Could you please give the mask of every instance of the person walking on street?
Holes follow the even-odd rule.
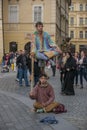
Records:
[[[17,62],[18,69],[19,77],[19,86],[23,86],[22,81],[23,76],[24,76],[25,84],[27,88],[29,86],[28,75],[27,73],[28,69],[28,60],[26,54],[25,56],[25,51],[22,51],[22,55],[21,53],[19,57],[18,55]]]

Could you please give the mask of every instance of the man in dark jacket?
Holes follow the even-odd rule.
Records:
[[[24,78],[26,87],[30,86],[29,85],[29,83],[27,74],[28,66],[27,68],[28,64],[27,60],[28,61],[26,54],[25,56],[25,51],[21,51],[23,52],[18,56],[17,61],[16,63],[18,67],[19,79],[19,85],[22,86],[22,79],[24,75]]]

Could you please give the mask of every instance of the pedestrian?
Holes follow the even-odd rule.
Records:
[[[56,57],[54,57],[50,59],[50,63],[52,71],[53,78],[54,76],[55,78],[56,70]]]
[[[23,76],[24,76],[25,86],[28,87],[29,85],[28,76],[28,72],[27,74],[28,70],[28,60],[26,54],[25,56],[25,51],[22,51],[22,53],[17,59],[18,72],[19,70],[18,74],[19,72],[19,86],[23,86],[22,81]]]
[[[17,57],[15,56],[14,55],[13,61],[14,69],[13,69],[15,73],[17,70],[16,65],[16,61]]]
[[[64,82],[65,72],[65,68],[64,68],[67,58],[66,54],[67,53],[63,52],[59,60],[59,67],[60,65],[59,69],[60,75],[61,87],[61,94],[63,92],[64,88]]]
[[[67,60],[64,67],[65,71],[64,80],[64,89],[62,94],[65,95],[75,95],[73,84],[74,80],[75,70],[76,66],[76,62],[74,58],[72,56],[70,52],[68,52],[66,53],[67,57]]]
[[[85,69],[86,67],[85,66],[87,63],[87,58],[84,52],[85,51],[81,51],[81,56],[79,61],[79,65],[80,79],[80,83],[81,87],[80,87],[82,90],[83,86],[83,76],[86,81],[87,81],[87,73],[84,72],[86,72]]]
[[[76,65],[75,74],[74,81],[76,88],[78,85],[78,81],[79,69],[79,53],[77,52],[75,52],[74,57],[76,61]]]

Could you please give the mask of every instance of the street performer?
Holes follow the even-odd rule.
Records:
[[[43,23],[41,22],[37,22],[35,28],[36,26],[36,31],[34,33],[34,45],[32,49],[32,53],[35,53],[37,59],[48,60],[48,59],[53,57],[54,56],[59,55],[57,54],[62,52],[61,51],[57,45],[55,44],[54,43],[51,39],[50,35],[46,32],[43,31]]]
[[[39,63],[40,67],[44,68],[45,64],[45,60],[46,61],[51,58],[58,55],[59,53],[63,53],[62,52],[58,46],[52,41],[50,35],[46,32],[43,31],[43,23],[41,22],[37,22],[35,26],[36,28],[36,32],[35,30],[32,40],[33,38],[32,42],[33,40],[33,47],[32,45],[31,55],[33,55],[37,58],[35,59],[39,59]]]
[[[53,111],[54,108],[58,106],[58,103],[56,102],[54,102],[55,97],[53,88],[52,87],[47,81],[47,76],[44,74],[42,74],[39,79],[39,82],[38,83],[30,93],[29,95],[31,99],[35,99],[36,101],[34,104],[34,110],[37,112],[49,112]]]

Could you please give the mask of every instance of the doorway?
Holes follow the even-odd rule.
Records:
[[[16,42],[13,41],[9,43],[9,51],[12,52],[16,52],[18,50],[18,46]]]

